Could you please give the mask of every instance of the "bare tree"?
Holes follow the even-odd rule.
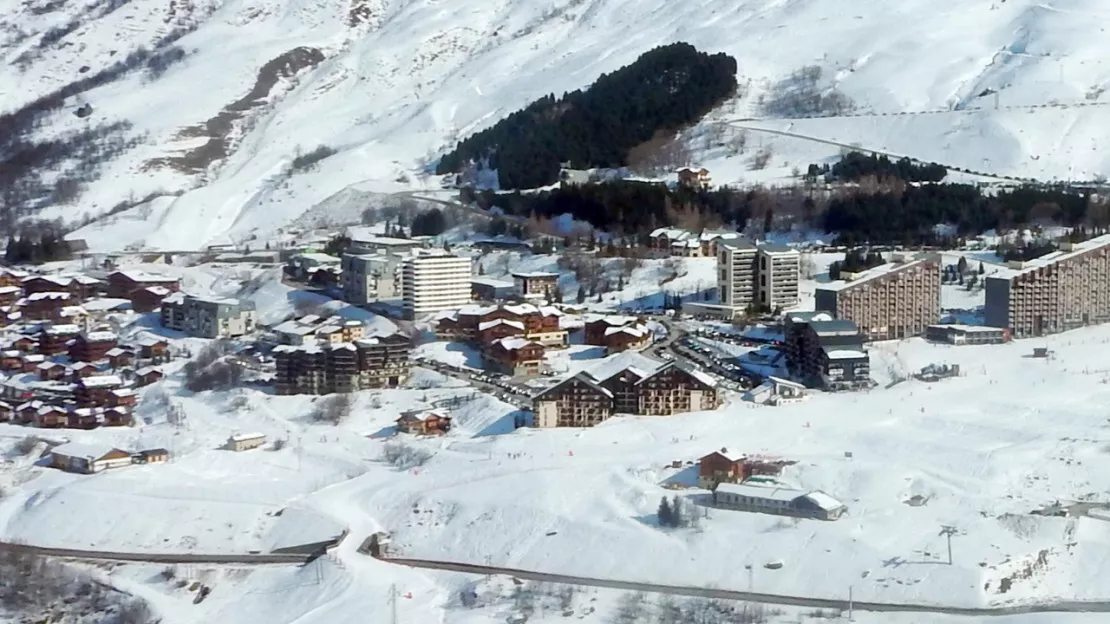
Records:
[[[773,156],[773,152],[770,144],[766,145],[755,154],[752,159],[752,170],[762,170],[766,168]]]
[[[317,401],[314,409],[311,415],[312,420],[316,422],[338,425],[349,416],[351,411],[353,402],[350,393],[341,393],[330,395]]]
[[[402,470],[406,470],[424,465],[431,459],[432,455],[429,451],[398,442],[391,442],[384,445],[382,458],[388,463],[393,466]]]

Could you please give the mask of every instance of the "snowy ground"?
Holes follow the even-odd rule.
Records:
[[[351,193],[436,188],[440,181],[426,172],[445,148],[542,96],[580,88],[658,45],[684,40],[708,52],[724,51],[735,56],[747,96],[725,105],[701,128],[691,156],[709,167],[717,183],[786,183],[809,163],[834,159],[842,148],[766,132],[781,131],[999,174],[1088,180],[1107,172],[1107,161],[1095,140],[1106,128],[1105,88],[1110,74],[1094,24],[1106,19],[1108,7],[1098,0],[979,2],[913,0],[892,5],[856,0],[845,3],[744,1],[718,6],[603,0],[508,0],[474,5],[461,12],[436,1],[204,2],[186,6],[80,3],[35,5],[5,0],[0,9],[14,28],[0,32],[0,100],[6,113],[79,78],[76,68],[88,65],[93,76],[141,46],[150,48],[172,28],[188,32],[176,42],[187,55],[158,78],[140,69],[73,97],[44,126],[53,134],[127,119],[140,145],[103,166],[103,174],[75,204],[51,206],[45,216],[103,215],[123,200],[139,203],[80,231],[99,250],[140,244],[163,249],[269,236],[325,201],[345,206]],[[227,155],[189,173],[157,163],[203,144],[195,129],[250,92],[264,65],[299,45],[319,50],[324,61],[275,82],[252,109],[217,138],[226,140]],[[762,119],[759,101],[775,83],[803,66],[816,64],[823,69],[822,87],[836,87],[854,100],[863,116],[779,121]],[[743,119],[749,135],[744,151],[722,146],[707,130],[713,123]],[[330,146],[338,153],[301,172],[291,171],[293,158],[320,145]],[[753,168],[753,155],[763,149],[773,153],[766,169]],[[71,114],[82,103],[92,104],[93,116],[80,120]],[[186,99],[180,95],[201,82],[206,88]]]

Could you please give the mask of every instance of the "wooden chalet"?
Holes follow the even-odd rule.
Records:
[[[44,320],[59,321],[63,319],[62,309],[73,306],[77,302],[73,295],[67,292],[55,292],[38,292],[25,297],[20,300],[20,309],[25,318],[31,320]]]
[[[32,400],[18,405],[13,411],[13,423],[26,425],[33,423],[39,409],[46,405],[41,400]]]
[[[68,369],[69,379],[75,383],[82,379],[97,375],[99,371],[96,366],[88,362],[79,361],[70,365]]]
[[[123,387],[123,380],[118,375],[97,375],[79,379],[76,383],[76,388],[74,394],[75,399],[80,406],[110,406],[115,404],[112,391]]]
[[[133,408],[137,403],[137,396],[133,388],[119,388],[110,391],[109,407],[124,407]]]
[[[136,289],[131,294],[130,299],[133,311],[140,313],[145,313],[152,312],[160,308],[164,299],[174,292],[163,286],[151,286],[149,287]]]
[[[161,287],[176,293],[180,287],[180,281],[176,278],[137,271],[117,271],[107,276],[107,296],[112,298],[129,299],[135,291],[152,287]]]
[[[699,486],[711,490],[721,483],[742,483],[754,477],[772,477],[781,475],[783,468],[796,462],[766,457],[744,455],[730,452],[726,447],[699,458]]]
[[[545,348],[540,344],[524,338],[514,337],[509,337],[493,341],[484,347],[482,353],[483,368],[489,371],[511,376],[531,376],[538,375],[544,358]]]
[[[14,409],[11,404],[4,401],[0,401],[0,423],[7,422],[11,420],[13,415]]]
[[[146,386],[157,382],[164,378],[164,373],[159,369],[152,367],[144,367],[135,371],[135,381],[138,386]]]
[[[139,347],[139,357],[143,359],[159,359],[167,357],[169,353],[169,343],[167,340],[151,336],[146,336],[139,339],[137,343]]]
[[[45,381],[55,381],[63,379],[66,374],[66,366],[60,363],[52,361],[45,361],[37,366],[37,372],[40,380]]]
[[[100,408],[84,407],[71,409],[68,414],[68,427],[76,429],[93,429],[104,425],[104,410]]]
[[[79,326],[71,324],[57,324],[45,328],[39,333],[38,352],[44,355],[59,355],[68,352],[70,343],[82,332]]]
[[[133,417],[131,409],[125,406],[112,406],[104,409],[104,426],[131,426],[133,422]]]
[[[95,362],[106,358],[108,352],[117,347],[117,335],[110,331],[93,331],[79,334],[70,345],[68,351],[72,361]]]
[[[20,350],[11,349],[0,352],[0,371],[22,371],[23,367],[23,363],[22,358],[23,354]]]
[[[135,359],[134,352],[129,348],[116,346],[104,354],[111,368],[115,369],[127,367],[132,365]]]
[[[0,267],[0,287],[17,287],[22,288],[22,281],[27,278],[28,274],[26,272],[5,267]]]
[[[434,410],[425,412],[413,412],[405,413],[395,421],[398,429],[405,433],[421,435],[441,435],[447,433],[451,426],[451,418],[441,411]]]
[[[22,290],[17,286],[0,286],[0,306],[10,306],[16,303],[22,296]]]
[[[478,344],[486,344],[504,338],[522,336],[525,332],[525,326],[523,322],[507,319],[500,318],[479,323],[477,338]]]
[[[44,405],[37,410],[33,418],[33,423],[36,427],[43,428],[64,428],[68,425],[69,417],[67,410],[65,408],[55,405]]]
[[[22,361],[22,373],[33,373],[37,372],[38,366],[45,361],[45,356],[41,354],[24,354],[21,359]]]
[[[13,349],[16,349],[25,353],[33,353],[38,351],[39,342],[35,338],[28,336],[22,336],[11,345]]]

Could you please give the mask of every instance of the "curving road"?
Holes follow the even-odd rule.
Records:
[[[94,562],[135,562],[165,564],[228,564],[251,565],[302,564],[309,562],[314,556],[305,554],[204,554],[182,553],[145,553],[83,550],[45,547],[5,542],[0,542],[0,552],[10,552]]]
[[[505,575],[528,580],[632,591],[799,607],[849,610],[849,600],[785,595],[688,586],[680,586],[575,576],[519,569],[443,561],[397,558],[387,558],[382,561],[410,567],[486,575]],[[1034,613],[1110,613],[1110,602],[1061,601],[999,607],[959,607],[927,604],[887,603],[854,601],[850,604],[854,610],[880,612],[909,612],[967,616],[1009,616]]]

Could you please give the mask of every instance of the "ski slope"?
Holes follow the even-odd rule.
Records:
[[[83,65],[94,74],[128,53],[177,31],[185,57],[156,78],[140,70],[70,98],[38,135],[45,138],[84,126],[129,120],[140,145],[101,165],[101,175],[75,203],[48,207],[43,215],[73,219],[103,217],[77,233],[98,250],[137,246],[166,249],[267,237],[349,184],[384,193],[439,185],[427,171],[446,147],[543,95],[580,88],[655,46],[680,40],[735,56],[746,95],[715,112],[716,121],[761,118],[759,102],[771,85],[804,65],[822,66],[825,86],[847,93],[866,116],[757,123],[793,132],[996,174],[1043,179],[1094,179],[1110,170],[1096,143],[1108,124],[1104,92],[1110,76],[1099,27],[1110,8],[1097,0],[909,0],[890,5],[859,0],[740,0],[731,3],[612,0],[498,0],[461,6],[439,0],[206,0],[198,2],[2,0],[6,26],[0,34],[0,111],[9,112],[78,78]],[[693,157],[710,166],[718,183],[787,182],[793,168],[834,157],[839,149],[802,140],[751,138],[744,153],[696,144]],[[266,65],[300,46],[321,60],[276,76]],[[337,152],[304,170],[291,171],[294,157],[324,144]],[[190,167],[166,165],[167,159],[187,157],[207,141],[217,142],[216,156],[189,159]],[[774,153],[766,170],[752,171],[752,155],[764,146]],[[230,122],[209,123],[238,101],[240,105]],[[94,108],[91,117],[79,120],[71,113],[86,102]]]

